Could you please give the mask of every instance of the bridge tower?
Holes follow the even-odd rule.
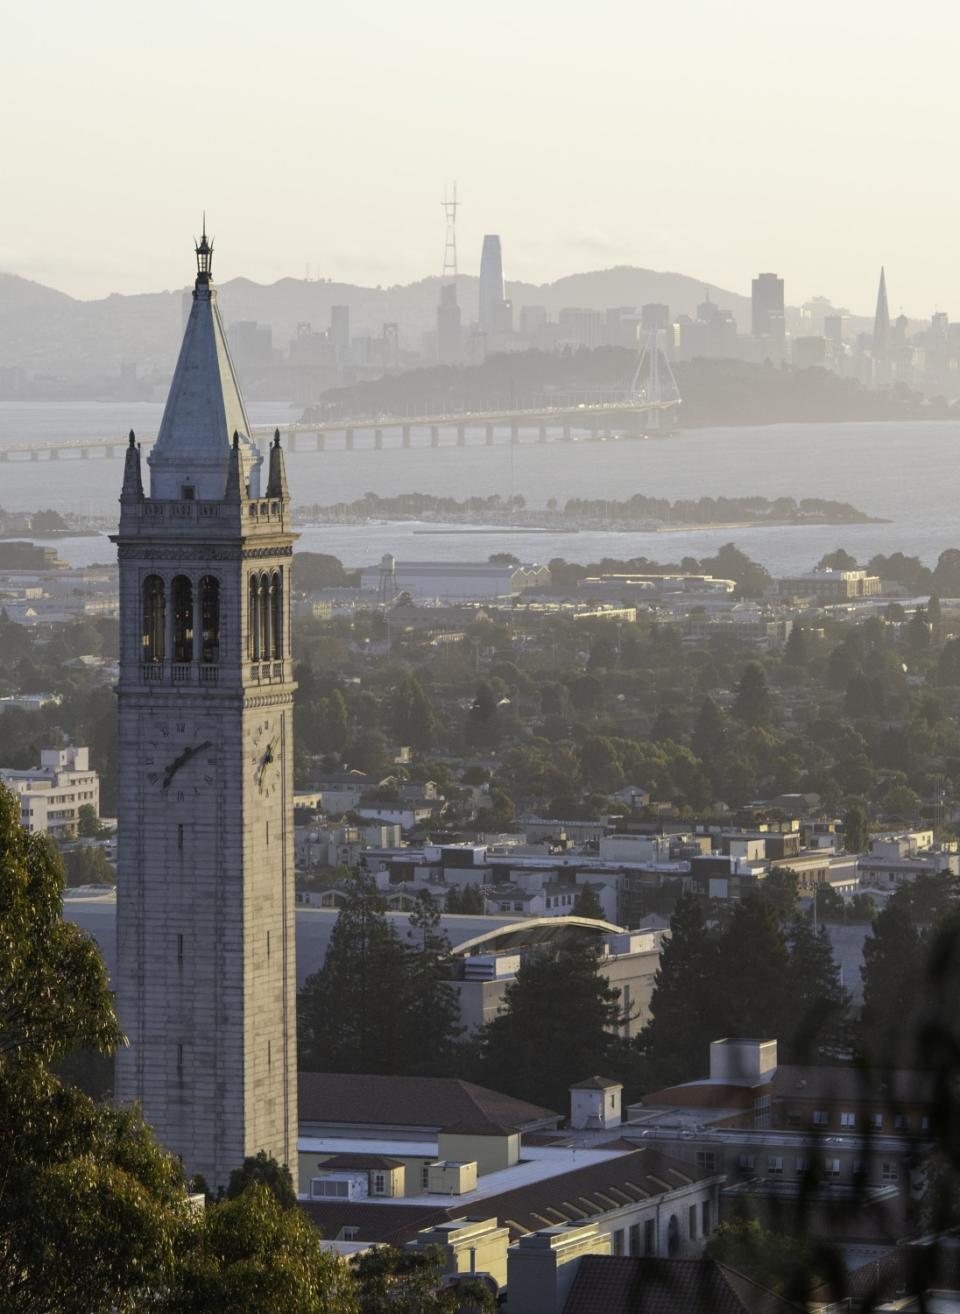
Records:
[[[640,430],[666,431],[676,425],[676,411],[681,399],[678,385],[666,354],[662,350],[660,340],[660,330],[653,328],[642,337],[642,344],[636,368],[628,392],[629,399],[638,403],[652,404],[653,409],[635,417]]]

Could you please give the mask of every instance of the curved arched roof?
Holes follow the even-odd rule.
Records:
[[[547,916],[526,919],[493,929],[451,947],[450,954],[465,957],[481,952],[505,952],[565,938],[571,934],[597,938],[610,933],[619,934],[625,932],[625,928],[609,922],[574,916]]]

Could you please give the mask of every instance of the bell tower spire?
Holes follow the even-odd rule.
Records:
[[[213,241],[207,237],[204,213],[202,235],[193,241],[197,268],[192,305],[156,443],[148,458],[151,475],[151,495],[154,499],[212,501],[224,498],[230,464],[233,434],[238,433],[242,488],[253,497],[260,497],[260,472],[264,459],[254,441],[220,314],[212,275]]]

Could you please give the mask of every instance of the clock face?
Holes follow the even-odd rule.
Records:
[[[255,788],[261,796],[267,798],[276,794],[280,786],[281,770],[280,737],[280,723],[267,715],[253,723],[248,729],[246,744],[246,762]]]
[[[209,795],[214,786],[217,763],[216,732],[211,724],[196,716],[175,715],[150,721],[145,731],[143,761],[144,778],[148,788],[173,805],[183,804]]]

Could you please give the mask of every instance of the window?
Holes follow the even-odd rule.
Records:
[[[177,832],[177,844],[178,850],[183,850],[184,844],[184,826],[182,823],[178,823]]]
[[[688,1235],[691,1240],[696,1240],[697,1236],[697,1208],[695,1204],[688,1207]]]
[[[176,940],[176,948],[178,964],[182,964],[184,955],[184,937],[182,933],[177,933]]]
[[[165,620],[165,589],[163,580],[158,575],[148,575],[143,583],[142,596],[142,660],[149,663],[160,662],[164,659]]]
[[[187,663],[193,661],[193,592],[191,580],[187,576],[179,575],[174,578],[171,589],[174,629],[173,636],[173,661],[180,663]]]
[[[260,626],[260,654],[261,660],[269,660],[271,653],[271,626],[270,593],[268,578],[265,574],[258,579],[258,610]]]
[[[349,1194],[349,1183],[342,1180],[333,1180],[326,1178],[313,1178],[311,1182],[311,1198],[324,1198],[347,1199]]]
[[[831,1158],[824,1161],[824,1172],[825,1176],[836,1178],[840,1176],[841,1168],[840,1160],[835,1158]]]
[[[248,655],[251,660],[259,660],[260,656],[259,588],[257,576],[251,575],[249,579],[247,628],[248,642]]]
[[[267,1057],[268,1067],[272,1066],[272,1043],[270,1039],[268,1039],[267,1046]]]
[[[622,1228],[612,1233],[612,1253],[619,1256],[624,1254],[624,1232]]]
[[[385,1194],[386,1188],[386,1177],[384,1172],[374,1172],[372,1186],[373,1193],[381,1195]]]
[[[812,1120],[814,1125],[819,1126],[826,1126],[829,1122],[829,1116],[826,1111],[819,1110],[814,1111]]]
[[[671,1215],[669,1219],[667,1233],[667,1247],[668,1257],[674,1257],[678,1253],[680,1240],[679,1233],[679,1223],[676,1215]]]
[[[421,1171],[421,1188],[425,1190],[429,1185],[429,1178],[430,1168],[428,1164],[423,1164]]]
[[[924,1115],[920,1119],[920,1129],[923,1131],[928,1131],[930,1127],[930,1120],[928,1116]]]
[[[201,661],[208,664],[219,661],[220,590],[218,578],[207,575],[201,578],[200,585],[201,617]]]
[[[768,1158],[768,1173],[774,1175],[783,1175],[784,1163],[783,1157],[777,1156]]]
[[[879,1131],[883,1129],[884,1118],[882,1113],[875,1113],[870,1116],[870,1123],[872,1130]]]
[[[711,1215],[710,1200],[704,1200],[701,1204],[701,1236],[709,1237],[711,1229]]]
[[[360,1230],[358,1226],[353,1226],[347,1225],[342,1228],[338,1239],[346,1241],[351,1241],[359,1239]]]
[[[795,1172],[799,1175],[806,1174],[809,1166],[808,1159],[804,1156],[798,1156],[795,1161]]]
[[[748,1171],[754,1169],[754,1156],[751,1154],[740,1154],[738,1157],[738,1169]]]
[[[656,1225],[654,1219],[647,1219],[644,1223],[644,1254],[647,1256],[655,1256],[656,1252],[656,1233],[655,1229]]]
[[[701,1169],[707,1171],[714,1171],[716,1167],[716,1156],[714,1152],[710,1151],[696,1151],[696,1166]]]
[[[194,486],[187,484],[181,485],[181,498],[185,501],[191,501],[195,500],[195,490]]]
[[[840,1127],[848,1129],[856,1127],[856,1115],[852,1112],[841,1112],[840,1117]]]
[[[270,590],[272,633],[272,654],[275,659],[283,659],[283,593],[282,572],[276,570],[272,577]]]
[[[271,932],[267,929],[266,936],[266,953],[268,961],[269,961],[271,953]]]
[[[889,1184],[899,1182],[899,1167],[897,1163],[891,1162],[882,1162],[881,1167],[881,1182]]]
[[[898,1131],[902,1131],[906,1129],[906,1120],[904,1114],[896,1114],[894,1117],[894,1129]]]
[[[633,1257],[641,1256],[641,1246],[640,1223],[630,1225],[628,1237],[628,1243],[629,1255]]]
[[[184,1062],[184,1047],[182,1043],[178,1043],[176,1049],[176,1064],[178,1073],[182,1073]]]

